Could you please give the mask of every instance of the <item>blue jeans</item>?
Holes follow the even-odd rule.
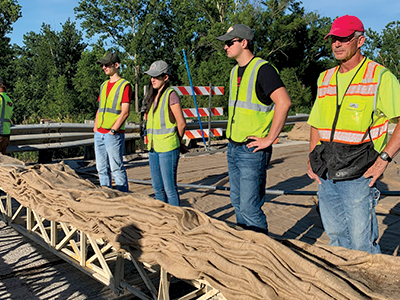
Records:
[[[265,214],[262,209],[265,199],[266,177],[266,171],[271,158],[272,151],[272,147],[253,153],[254,148],[249,148],[245,145],[239,146],[229,142],[227,156],[230,187],[230,198],[236,214],[237,223],[243,225],[252,230],[257,231],[266,232],[268,227]]]
[[[323,226],[330,240],[329,245],[345,247],[345,248],[365,251],[374,254],[381,253],[377,240],[379,236],[377,221],[375,210],[379,197],[379,191],[374,187],[370,188],[368,185],[372,179],[363,176],[357,179],[341,181],[324,180],[320,178],[322,183],[319,187],[318,195],[319,199],[319,205]]]
[[[180,151],[179,147],[174,150],[166,152],[157,152],[153,149],[150,150],[149,157],[150,170],[151,174],[152,184],[155,194],[155,198],[157,199],[175,206],[180,206],[180,200],[177,187],[177,171]]]
[[[99,132],[95,132],[94,137],[95,149],[96,163],[96,167],[99,175],[100,185],[112,188],[112,183],[111,172],[114,179],[116,186],[119,191],[128,192],[128,181],[126,171],[123,162],[123,156],[124,134],[120,134],[116,133],[115,135],[107,134],[103,134]]]

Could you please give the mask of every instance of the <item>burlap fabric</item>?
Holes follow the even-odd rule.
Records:
[[[362,252],[327,246],[310,245],[294,240],[277,241],[265,235],[248,231],[239,231],[229,227],[223,222],[213,219],[198,211],[188,208],[174,207],[140,194],[122,193],[105,188],[99,188],[87,180],[82,179],[70,168],[64,164],[40,165],[25,167],[9,166],[21,163],[1,155],[0,160],[1,187],[23,205],[29,207],[47,219],[57,221],[68,222],[80,230],[97,238],[104,238],[116,247],[130,251],[141,261],[160,265],[173,275],[182,279],[205,279],[229,300],[262,299],[313,299],[317,300],[330,299],[400,299],[400,258],[384,255],[370,255]]]

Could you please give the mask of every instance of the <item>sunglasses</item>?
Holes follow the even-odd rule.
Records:
[[[164,79],[165,75],[166,74],[160,74],[162,75],[155,76],[151,76],[152,79],[156,79],[160,80]]]
[[[352,35],[345,37],[340,37],[332,35],[331,38],[331,43],[336,43],[334,42],[338,41],[343,44],[345,44],[349,43],[354,39],[356,38],[354,32]]]
[[[235,42],[240,42],[244,39],[239,39],[233,40],[234,39],[226,41],[225,40],[225,44],[227,47],[231,47]]]
[[[112,66],[113,65],[115,64],[111,62],[107,64],[102,64],[102,67],[106,67],[107,68]]]

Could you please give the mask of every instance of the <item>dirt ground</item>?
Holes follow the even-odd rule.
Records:
[[[266,203],[262,206],[266,214],[269,227],[270,236],[279,239],[297,239],[311,244],[318,243],[326,244],[330,241],[324,232],[316,207],[317,197],[308,195],[280,195],[268,194]],[[308,142],[288,140],[287,134],[281,134],[278,144],[273,146],[273,153],[271,163],[267,175],[267,188],[273,190],[296,191],[317,191],[317,183],[309,179],[307,175]],[[226,157],[226,141],[212,143],[212,151],[205,151],[201,150],[202,145],[181,157],[179,162],[178,173],[178,183],[200,185],[228,187],[229,181]],[[229,191],[195,188],[179,187],[181,205],[195,208],[214,218],[225,221],[231,224],[235,224],[235,214],[229,198]],[[400,196],[382,196],[376,209],[380,233],[380,243],[383,253],[400,257]],[[126,157],[128,177],[131,180],[140,180],[151,181],[149,166],[145,154]],[[377,184],[378,188],[382,191],[400,191],[399,168],[400,157],[396,157],[389,166],[384,175]],[[130,182],[130,191],[146,194],[155,197],[151,185]]]

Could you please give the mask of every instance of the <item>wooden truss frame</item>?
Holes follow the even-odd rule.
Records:
[[[118,295],[122,294],[126,291],[143,300],[170,300],[169,291],[171,276],[162,268],[141,263],[129,253],[123,250],[118,251],[110,244],[102,239],[96,239],[67,223],[47,220],[31,209],[18,203],[18,208],[13,207],[10,194],[0,196],[0,219],[43,247],[93,278],[107,286]],[[178,299],[181,300],[195,299],[199,300],[216,299],[225,299],[219,291],[213,288],[204,280],[187,281],[197,289]],[[159,287],[158,292],[151,279],[159,278]],[[136,276],[131,276],[132,266]],[[145,288],[147,293],[142,292]]]

